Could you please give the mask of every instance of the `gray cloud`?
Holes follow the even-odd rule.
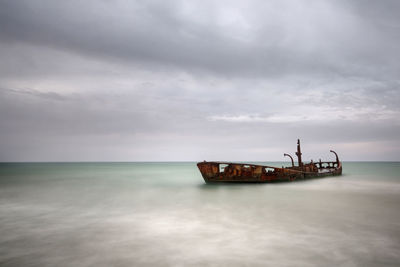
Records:
[[[302,138],[315,159],[320,147],[338,147],[346,159],[399,160],[400,98],[400,55],[397,50],[400,43],[400,19],[397,15],[400,8],[398,1],[385,1],[369,3],[358,1],[299,1],[252,1],[107,1],[65,2],[43,1],[0,1],[0,147],[0,160],[187,160],[212,159],[259,160],[268,159],[279,160],[283,150],[290,151],[296,138]]]
[[[190,68],[235,75],[281,75],[289,73],[318,72],[330,71],[348,75],[365,73],[374,74],[381,67],[381,74],[391,70],[383,65],[397,64],[399,57],[397,50],[399,23],[394,17],[399,6],[392,2],[378,6],[388,6],[381,13],[355,10],[359,10],[359,4],[354,8],[315,1],[300,4],[272,1],[233,2],[233,6],[206,1],[186,3],[179,1],[139,1],[129,2],[89,1],[84,3],[71,1],[61,3],[52,1],[2,1],[0,18],[2,39],[12,42],[25,42],[59,48],[85,55],[125,61],[160,64],[186,69]],[[369,19],[371,13],[375,16],[373,20]],[[374,5],[371,9],[378,10]]]

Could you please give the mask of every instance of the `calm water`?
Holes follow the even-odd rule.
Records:
[[[273,184],[205,185],[194,163],[38,163],[20,164],[0,164],[0,266],[7,266],[250,266],[400,266],[400,163],[344,163],[344,175],[340,177],[317,179],[300,182]]]

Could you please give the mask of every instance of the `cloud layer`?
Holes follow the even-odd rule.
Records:
[[[334,147],[345,160],[400,160],[400,79],[400,22],[398,1],[382,1],[368,4],[360,1],[214,1],[177,1],[69,1],[65,2],[43,1],[0,1],[0,161],[129,160],[282,160],[281,153],[294,151],[296,138],[302,138],[306,158],[316,158]]]

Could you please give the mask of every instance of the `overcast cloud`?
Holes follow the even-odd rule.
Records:
[[[305,159],[333,158],[328,149],[335,149],[343,160],[400,160],[400,1],[281,1],[248,0],[244,1],[148,1],[10,1],[0,0],[0,161],[88,161],[109,160],[113,161],[234,160],[283,160],[283,152],[294,154],[297,137],[302,140]]]

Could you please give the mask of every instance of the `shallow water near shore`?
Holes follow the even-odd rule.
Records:
[[[275,184],[240,184],[206,185],[194,163],[0,163],[0,266],[244,266],[400,266],[400,162],[344,162],[342,176]],[[279,167],[286,163],[265,163]]]

